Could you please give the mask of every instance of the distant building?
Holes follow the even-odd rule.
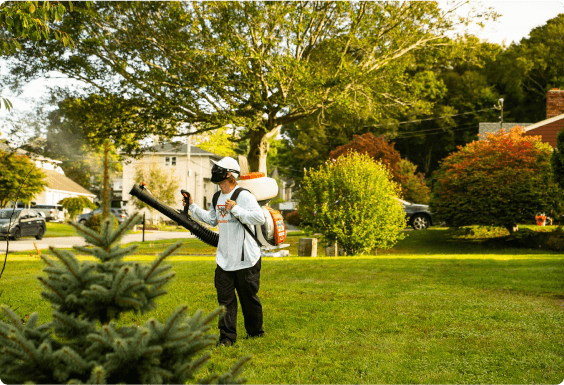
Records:
[[[35,204],[56,204],[61,200],[68,197],[75,197],[82,196],[87,197],[91,202],[97,196],[64,175],[64,172],[60,166],[61,161],[48,158],[19,148],[15,152],[19,155],[27,156],[31,160],[35,162],[36,166],[42,170],[46,176],[45,180],[47,184],[43,192],[39,193],[32,202]],[[15,151],[4,142],[0,142],[0,151],[10,152]]]
[[[123,168],[122,189],[123,193],[122,199],[127,202],[126,206],[129,213],[137,211],[128,192],[133,188],[135,174],[137,169],[156,161],[163,168],[172,171],[174,176],[179,179],[179,191],[175,192],[176,200],[172,207],[182,209],[182,198],[180,194],[180,189],[184,189],[192,193],[196,204],[205,209],[210,209],[212,196],[219,189],[211,180],[211,169],[213,165],[212,160],[219,161],[222,157],[191,145],[189,155],[187,151],[187,144],[175,143],[162,143],[154,146],[143,154],[139,159],[124,158]],[[147,216],[149,211],[145,209]],[[159,215],[160,219],[164,217]]]
[[[553,89],[547,92],[547,119],[536,123],[503,123],[503,129],[506,131],[515,126],[525,127],[526,135],[531,136],[541,136],[543,142],[550,144],[555,149],[557,145],[556,138],[558,134],[564,126],[564,90],[557,89]],[[497,133],[501,128],[499,123],[479,123],[479,133],[483,135],[480,139],[485,139],[485,133]]]

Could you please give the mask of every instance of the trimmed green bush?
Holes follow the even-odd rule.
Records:
[[[369,251],[376,247],[383,249],[391,248],[398,240],[403,238],[401,231],[406,225],[405,215],[401,205],[397,199],[400,195],[400,186],[391,179],[390,172],[386,166],[373,160],[369,155],[352,152],[330,161],[316,170],[311,170],[306,173],[301,185],[301,197],[298,209],[305,230],[322,233],[326,241],[330,243],[336,242],[343,248],[347,255],[357,254]]]
[[[94,215],[87,220],[84,224],[87,227],[97,232],[101,231],[102,218],[102,214],[96,214],[98,215]],[[110,214],[109,216],[112,222],[112,226],[117,227],[118,223],[116,218],[112,215]]]

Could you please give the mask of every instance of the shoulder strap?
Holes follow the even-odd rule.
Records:
[[[250,191],[249,190],[244,188],[238,187],[233,193],[232,197],[231,195],[231,200],[236,201],[236,200],[238,196],[242,191],[246,191],[250,193]]]
[[[256,236],[252,231],[250,227],[246,224],[244,224],[237,218],[233,215],[231,216],[236,219],[243,227],[255,241],[260,248],[262,245]],[[247,191],[252,194],[248,189],[243,189],[245,188],[238,187],[233,193],[230,199],[234,201],[236,200],[239,194],[243,191]]]
[[[221,191],[218,191],[213,195],[212,200],[212,206],[213,210],[215,210],[217,205],[218,200],[221,193]]]

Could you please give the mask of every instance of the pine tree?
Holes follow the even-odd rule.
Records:
[[[164,261],[175,250],[181,246],[180,242],[170,247],[148,265],[124,261],[124,257],[134,252],[136,245],[124,247],[119,244],[121,238],[140,218],[139,214],[131,217],[115,228],[109,217],[108,161],[106,145],[103,210],[103,221],[100,234],[80,224],[72,224],[91,247],[75,247],[78,251],[94,256],[98,262],[79,261],[71,251],[50,248],[56,259],[41,256],[46,265],[43,270],[47,275],[38,278],[44,287],[43,298],[52,303],[52,321],[38,326],[38,313],[33,313],[24,324],[17,314],[6,306],[1,307],[5,322],[0,322],[0,380],[9,383],[175,383],[180,384],[195,380],[195,373],[211,356],[203,351],[215,342],[216,336],[208,334],[211,321],[223,311],[220,307],[206,317],[200,309],[190,318],[186,304],[178,307],[163,324],[151,317],[144,325],[119,326],[115,323],[125,312],[146,313],[156,307],[155,300],[166,293],[165,288],[175,275]],[[240,383],[245,381],[238,376],[248,357],[244,357],[223,375],[212,375],[199,381],[203,383]]]

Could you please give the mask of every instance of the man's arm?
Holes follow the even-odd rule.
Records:
[[[212,226],[217,226],[218,222],[217,223],[217,218],[215,208],[212,207],[212,210],[208,211],[204,210],[194,203],[192,198],[190,195],[189,202],[189,209],[191,214],[194,219],[199,221],[204,222]],[[186,203],[183,199],[183,205],[186,205]]]

